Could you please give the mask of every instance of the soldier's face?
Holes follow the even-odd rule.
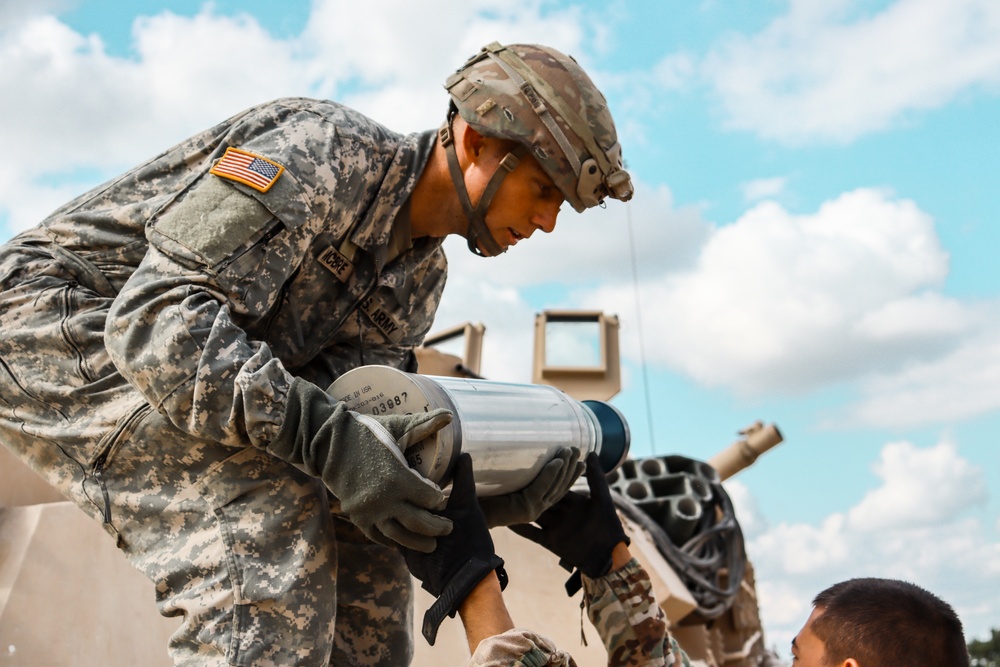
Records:
[[[529,155],[524,157],[516,168],[505,177],[491,202],[486,215],[486,224],[498,244],[505,248],[512,246],[539,230],[546,233],[553,231],[560,208],[564,200],[561,193],[535,159]],[[492,169],[484,162],[484,168],[472,171],[467,179],[467,186],[475,202],[478,198],[499,162],[506,153],[505,148],[496,160]]]
[[[792,641],[791,647],[793,658],[793,667],[826,667],[824,660],[825,656],[825,645],[811,629],[812,622],[817,615],[817,610],[814,608],[807,622]]]
[[[792,641],[793,667],[858,667],[857,662],[852,659],[833,665],[826,661],[825,645],[812,629],[814,620],[823,613],[820,609],[814,608],[807,622]]]

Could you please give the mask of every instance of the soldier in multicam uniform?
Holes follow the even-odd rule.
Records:
[[[538,230],[551,232],[563,199],[580,212],[610,197],[627,201],[632,190],[604,99],[575,61],[544,46],[485,46],[446,82],[453,105],[443,129],[403,137],[336,103],[303,99],[283,99],[247,110],[69,203],[0,248],[0,441],[102,524],[133,564],[153,580],[161,613],[184,618],[169,647],[175,663],[188,665],[407,664],[412,656],[410,578],[396,546],[427,553],[452,526],[433,512],[446,504],[441,490],[407,468],[397,450],[430,435],[451,419],[446,411],[374,418],[350,412],[321,389],[353,366],[378,363],[415,371],[413,351],[430,327],[446,279],[442,237],[461,233],[477,255],[495,255]],[[521,492],[483,502],[491,526],[531,521],[566,490],[582,468],[575,452],[563,451]]]
[[[587,456],[586,475],[590,494],[571,491],[537,518],[537,525],[517,524],[509,526],[517,533],[540,544],[560,558],[560,564],[574,571],[566,586],[572,596],[583,586],[586,611],[606,647],[609,667],[693,667],[692,662],[669,633],[665,614],[655,599],[648,574],[628,550],[629,541],[619,518],[596,453]],[[574,659],[541,634],[515,627],[501,595],[507,579],[503,560],[495,553],[487,522],[476,498],[471,458],[464,454],[459,459],[448,504],[440,513],[454,522],[451,534],[439,538],[436,550],[430,554],[404,549],[407,566],[427,591],[438,598],[425,615],[422,633],[432,646],[445,615],[460,614],[472,655],[467,667],[576,667]]]

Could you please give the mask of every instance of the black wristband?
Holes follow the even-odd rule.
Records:
[[[508,578],[503,566],[505,561],[495,554],[488,562],[477,558],[470,559],[452,576],[438,598],[424,614],[422,633],[429,645],[433,646],[440,625],[446,616],[453,617],[461,604],[473,589],[492,571],[496,571],[502,591],[507,587]]]

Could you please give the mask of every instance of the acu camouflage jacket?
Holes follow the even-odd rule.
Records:
[[[440,239],[418,239],[392,260],[393,221],[408,220],[405,204],[434,146],[435,132],[401,136],[336,103],[306,99],[283,99],[248,109],[64,205],[34,229],[20,235],[18,241],[52,243],[86,274],[87,283],[112,302],[106,320],[93,323],[104,328],[107,349],[124,378],[151,404],[185,432],[226,444],[267,446],[283,420],[284,399],[294,373],[324,388],[344,371],[364,363],[381,363],[415,371],[411,347],[421,342],[432,322],[446,279],[446,263]]]

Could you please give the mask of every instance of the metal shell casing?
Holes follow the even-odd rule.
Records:
[[[620,413],[610,405],[599,401],[579,402],[557,389],[547,385],[505,383],[476,379],[416,375],[385,366],[363,366],[345,373],[327,391],[336,399],[342,401],[351,409],[368,415],[405,414],[444,408],[454,413],[453,421],[434,436],[403,451],[411,467],[428,479],[443,487],[450,483],[452,467],[460,453],[467,452],[472,456],[478,496],[500,495],[520,490],[533,480],[544,465],[563,447],[577,447],[583,459],[592,451],[598,453],[606,472],[616,469],[627,457],[629,446],[629,429]]]

